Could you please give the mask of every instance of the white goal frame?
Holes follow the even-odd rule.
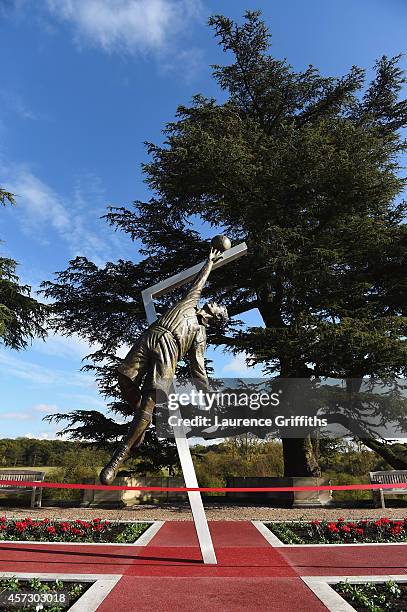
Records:
[[[206,263],[202,262],[154,285],[142,291],[142,298],[148,322],[150,324],[157,320],[157,315],[154,302],[154,298],[162,296],[170,292],[174,289],[183,286],[194,278]],[[217,560],[202,500],[200,491],[189,491],[188,496],[202,557],[205,564],[216,564]],[[174,436],[184,478],[185,486],[189,488],[198,488],[198,483],[186,433],[183,425],[173,427]],[[243,242],[224,252],[221,259],[214,263],[213,271],[242,256],[246,255],[248,246]],[[175,416],[180,416],[179,411],[173,411]]]

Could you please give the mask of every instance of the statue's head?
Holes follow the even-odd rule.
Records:
[[[202,315],[209,324],[226,324],[229,318],[228,313],[226,307],[218,304],[214,302],[206,302],[200,311]]]

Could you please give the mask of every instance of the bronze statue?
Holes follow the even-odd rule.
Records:
[[[168,393],[172,383],[178,361],[187,355],[190,362],[191,374],[196,386],[208,391],[208,382],[204,359],[206,344],[206,327],[213,322],[227,322],[228,316],[226,308],[213,302],[208,302],[200,309],[198,305],[202,290],[215,262],[222,258],[222,252],[212,246],[207,261],[193,283],[186,296],[164,314],[143,333],[131,349],[117,370],[118,380],[123,397],[133,407],[135,414],[127,434],[113,454],[112,458],[99,475],[101,483],[107,485],[112,483],[122,462],[127,458],[132,447],[137,447],[142,443],[146,430],[151,423],[156,402],[156,388]]]

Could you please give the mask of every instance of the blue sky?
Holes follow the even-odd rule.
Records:
[[[393,55],[407,50],[407,5],[405,0],[245,0],[0,0],[0,184],[9,187],[17,196],[17,208],[0,211],[0,253],[18,260],[21,279],[36,288],[55,271],[65,269],[70,258],[84,254],[99,264],[120,258],[138,259],[137,249],[128,239],[112,232],[100,218],[108,204],[123,205],[150,196],[141,178],[140,163],[147,160],[143,141],[159,142],[164,123],[173,119],[177,104],[187,104],[193,94],[220,95],[210,75],[209,65],[225,61],[206,22],[211,13],[223,13],[238,20],[245,10],[260,8],[273,34],[273,55],[286,58],[298,71],[313,63],[325,74],[340,76],[355,64],[371,70],[375,60],[383,54]],[[99,397],[91,376],[79,373],[82,358],[90,349],[83,339],[52,336],[44,343],[37,341],[25,353],[0,349],[0,413],[1,437],[29,436],[54,438],[57,427],[42,423],[42,415],[55,411],[103,408],[103,399]],[[243,356],[233,357],[212,351],[218,375],[248,375]]]

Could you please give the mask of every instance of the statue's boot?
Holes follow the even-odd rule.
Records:
[[[102,485],[111,485],[115,478],[118,470],[120,466],[127,457],[129,453],[129,449],[125,443],[122,443],[114,452],[112,457],[108,464],[103,468],[100,474],[99,479]]]
[[[151,423],[155,402],[154,397],[148,396],[143,400],[144,407],[134,418],[132,422],[128,433],[125,439],[114,452],[112,458],[101,472],[99,478],[101,483],[107,485],[112,484],[121,465],[129,455],[131,448],[140,446],[144,438],[146,430]]]

